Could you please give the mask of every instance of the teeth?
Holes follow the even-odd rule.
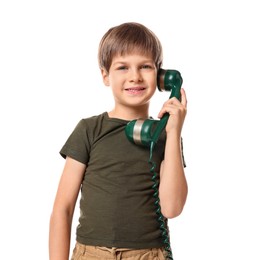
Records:
[[[135,91],[144,90],[144,88],[138,88],[136,89],[132,88],[128,88],[130,89],[126,89],[130,91]]]

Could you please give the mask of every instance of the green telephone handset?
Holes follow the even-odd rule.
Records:
[[[153,187],[152,185],[153,192],[153,196],[155,199],[155,203],[157,219],[160,227],[161,233],[167,254],[166,259],[173,260],[172,252],[170,244],[169,233],[167,227],[167,221],[162,214],[161,211],[159,196],[159,181],[158,174],[155,170],[156,164],[152,159],[153,149],[167,123],[169,116],[167,112],[160,120],[148,119],[139,119],[130,121],[126,126],[125,131],[127,138],[133,143],[149,147],[150,149],[150,155],[148,163],[151,165],[150,171],[152,174]],[[160,69],[158,73],[157,80],[157,86],[160,91],[171,91],[170,98],[175,97],[180,100],[181,96],[180,91],[182,83],[182,78],[180,72],[175,70],[168,70]]]
[[[145,120],[141,119],[133,120],[128,123],[125,129],[126,135],[131,142],[141,145],[150,147],[151,143],[156,143],[168,120],[169,115],[167,112],[160,120],[146,119]],[[174,97],[180,100],[181,96],[180,91],[182,83],[182,78],[180,72],[175,70],[168,70],[160,69],[158,73],[157,80],[157,86],[160,91],[172,91],[169,98]]]

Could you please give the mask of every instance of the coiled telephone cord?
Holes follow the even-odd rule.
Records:
[[[150,172],[152,173],[152,180],[154,183],[152,187],[154,191],[153,197],[155,198],[155,203],[156,211],[155,211],[162,235],[163,242],[165,246],[165,249],[167,253],[167,255],[166,259],[171,260],[173,260],[172,251],[171,249],[169,235],[167,227],[165,220],[165,218],[162,214],[161,211],[159,195],[159,183],[157,179],[158,174],[155,170],[156,168],[156,164],[152,159],[153,151],[155,143],[151,142],[150,148],[150,152],[149,163],[151,166]]]

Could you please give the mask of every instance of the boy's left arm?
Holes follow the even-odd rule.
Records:
[[[161,211],[164,217],[169,218],[173,218],[178,216],[182,211],[186,201],[188,189],[187,182],[185,177],[184,168],[184,164],[182,156],[181,137],[181,132],[186,114],[187,110],[187,102],[185,93],[184,89],[181,89],[181,102],[175,98],[169,99],[164,105],[162,109],[159,114],[159,117],[162,117],[164,113],[170,113],[169,119],[166,126],[166,131],[167,135],[166,142],[164,158],[163,162],[161,163],[160,174],[160,180],[159,195],[160,199]]]

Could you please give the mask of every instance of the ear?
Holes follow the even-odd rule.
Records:
[[[105,69],[101,69],[102,78],[105,85],[106,86],[110,86],[109,79],[109,74]]]

